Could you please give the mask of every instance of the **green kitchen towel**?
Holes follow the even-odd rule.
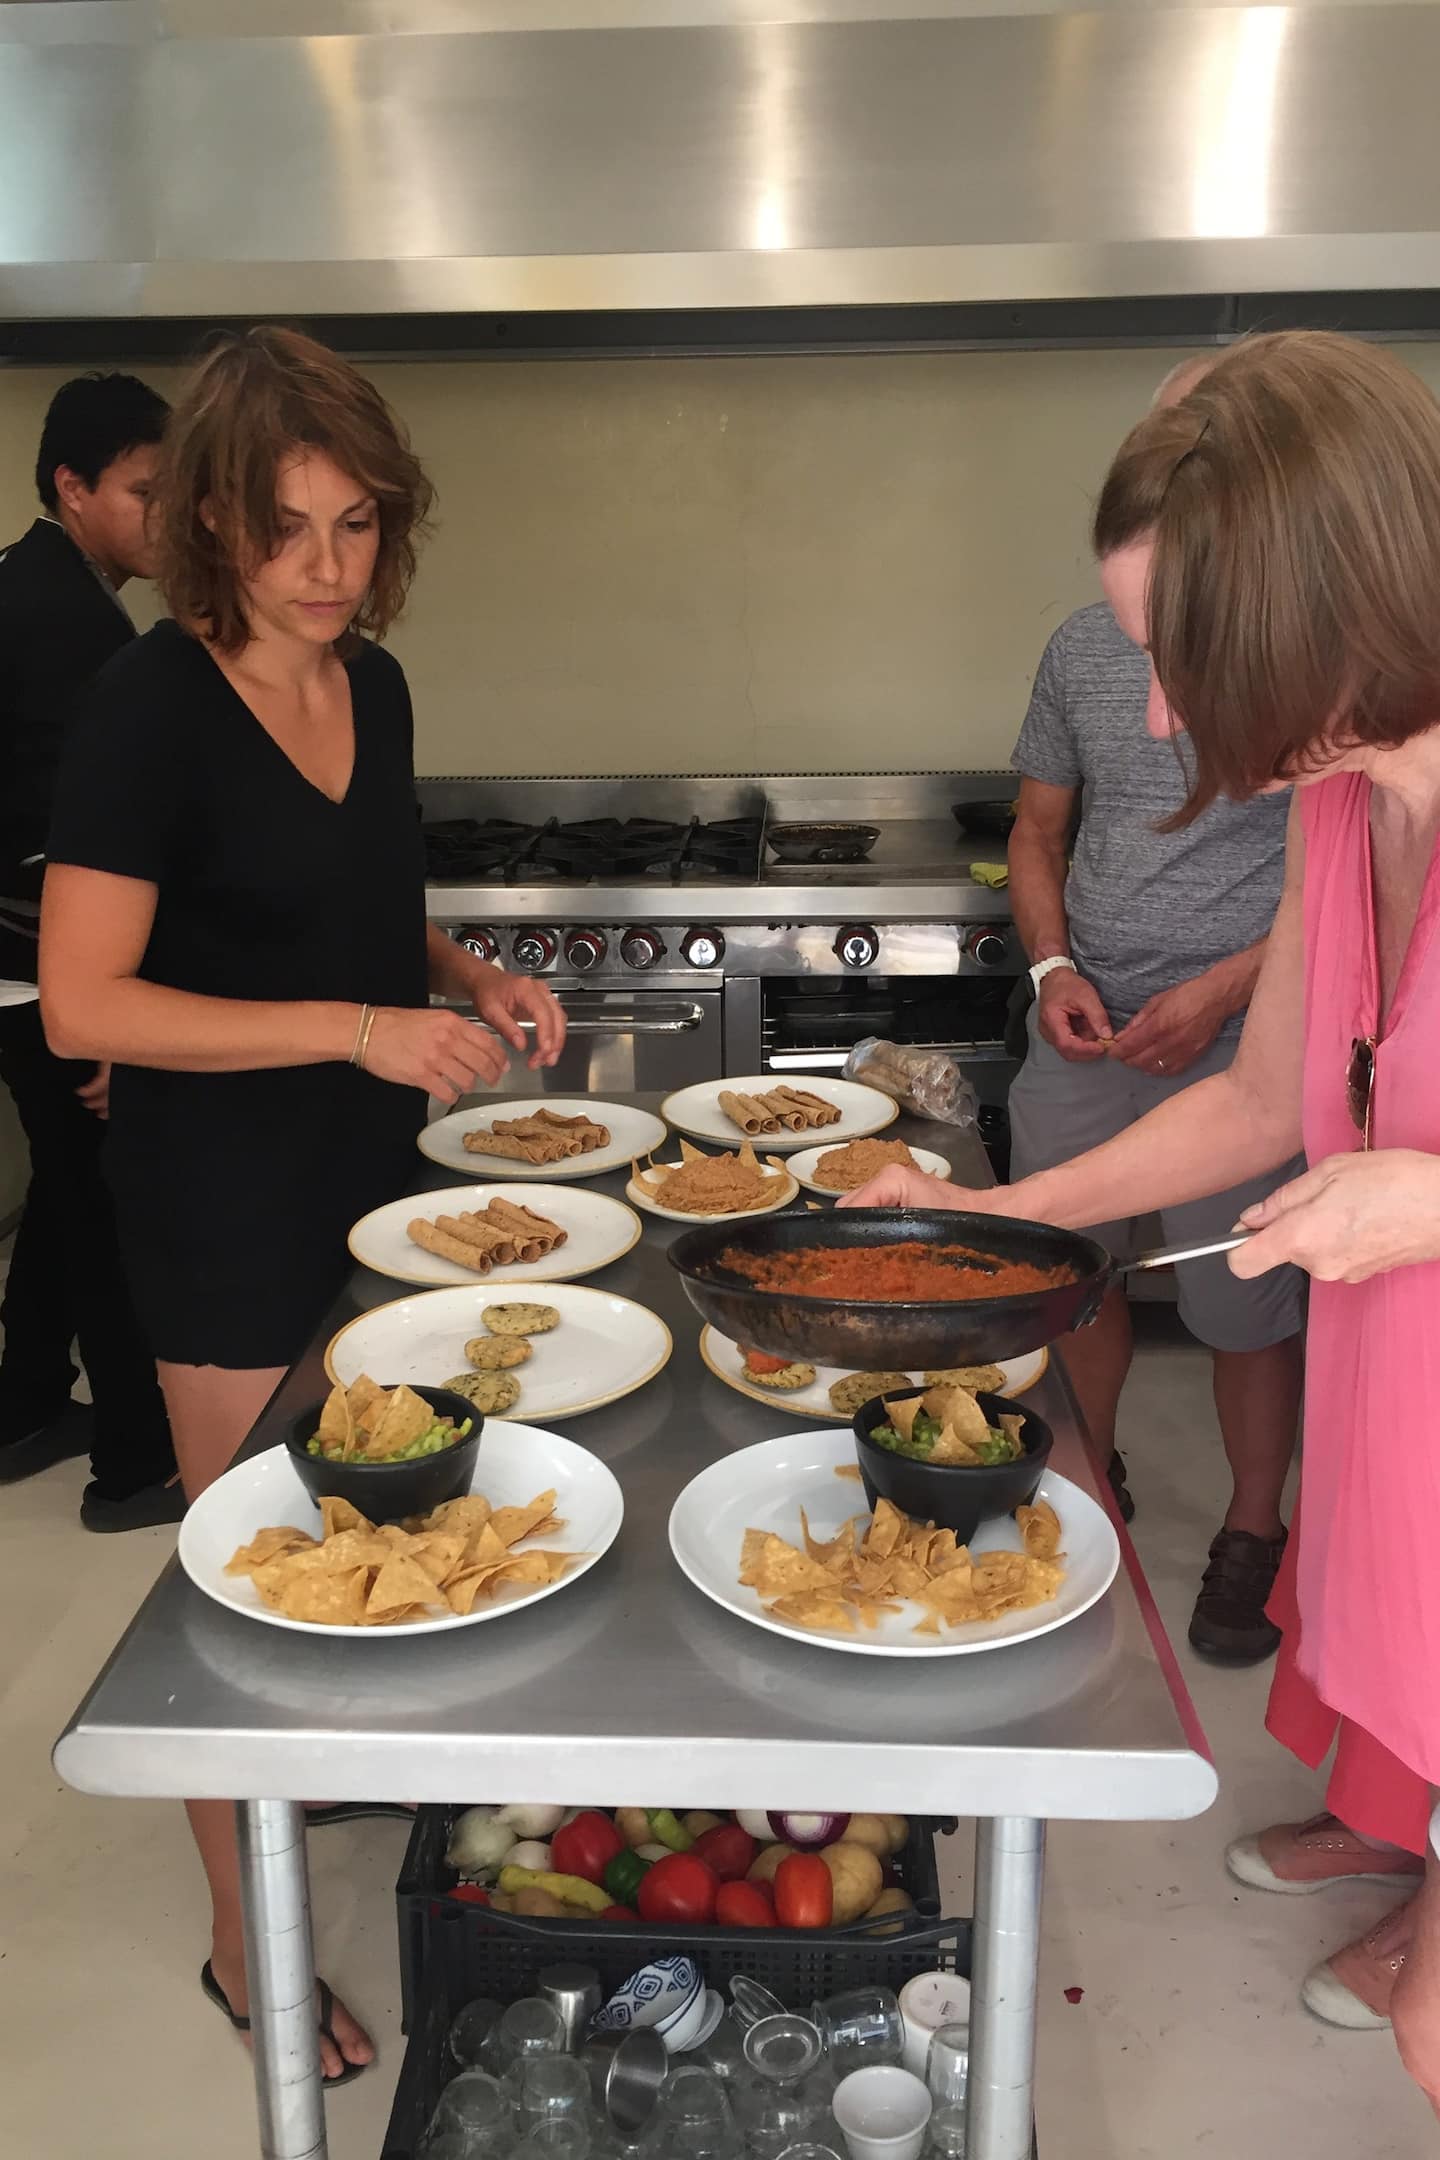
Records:
[[[969,865],[969,876],[974,882],[993,889],[1004,889],[1008,884],[1008,868],[1006,864],[977,862]]]

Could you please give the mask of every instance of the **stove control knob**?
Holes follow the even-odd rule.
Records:
[[[713,969],[719,965],[725,953],[725,941],[721,931],[712,927],[698,927],[687,931],[681,942],[680,950],[687,963],[699,969]]]
[[[979,930],[972,933],[966,941],[966,951],[979,966],[992,968],[1002,966],[1007,958],[1007,941],[1001,932],[993,930]]]
[[[862,924],[843,925],[834,941],[834,951],[844,966],[856,969],[866,969],[874,966],[879,954],[879,937],[874,927]]]
[[[540,972],[552,963],[557,954],[557,939],[553,932],[543,929],[521,931],[514,939],[511,950],[512,959],[518,968],[531,973]]]
[[[600,930],[582,929],[570,933],[565,939],[564,953],[567,963],[579,972],[588,971],[603,962],[607,953],[607,942]]]
[[[487,962],[495,962],[498,952],[497,940],[487,931],[479,928],[470,928],[459,933],[456,941],[460,948]]]
[[[665,946],[658,933],[648,928],[638,927],[627,931],[622,938],[620,946],[621,956],[626,965],[636,969],[648,969],[656,965],[665,954]]]

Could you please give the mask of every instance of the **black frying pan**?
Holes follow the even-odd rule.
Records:
[[[936,1368],[1017,1357],[1093,1320],[1107,1291],[1122,1273],[1231,1249],[1244,1237],[1150,1252],[1123,1267],[1096,1241],[1079,1233],[1005,1217],[945,1211],[854,1209],[823,1214],[780,1214],[749,1222],[715,1223],[683,1233],[668,1249],[696,1311],[729,1339],[772,1355],[855,1370]],[[1021,1294],[926,1302],[854,1302],[762,1290],[718,1262],[726,1248],[762,1256],[799,1248],[886,1245],[909,1240],[966,1247],[985,1259],[1069,1270],[1070,1281]]]

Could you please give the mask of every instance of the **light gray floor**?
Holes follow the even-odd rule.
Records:
[[[1401,2073],[1388,2037],[1330,2033],[1299,2009],[1295,1988],[1309,1963],[1354,1936],[1385,1908],[1385,1893],[1367,1889],[1290,1901],[1239,1892],[1220,1866],[1223,1841],[1236,1830],[1311,1809],[1316,1785],[1263,1734],[1266,1673],[1222,1674],[1182,1654],[1223,1775],[1218,1807],[1194,1825],[1058,1829],[1052,1836],[1041,2009],[1041,2160],[1161,2160],[1210,2151],[1229,2160],[1416,2160],[1437,2150],[1435,2123]],[[206,1947],[203,1887],[177,1808],[83,1798],[63,1788],[48,1763],[50,1744],[172,1546],[173,1531],[96,1539],[75,1520],[85,1465],[73,1462],[0,1495],[0,2088],[0,2160],[255,2160],[246,2058],[195,1982]],[[1140,1549],[1168,1623],[1181,1643],[1201,1559],[1217,1520],[1223,1486],[1203,1359],[1153,1310],[1124,1410]],[[383,1823],[317,1832],[311,1847],[322,1969],[370,2021],[382,2053],[377,2070],[329,2102],[333,2160],[376,2160],[400,2054],[392,1890],[404,1843],[403,1826]]]

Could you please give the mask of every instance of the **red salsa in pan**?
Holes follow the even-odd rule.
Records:
[[[1068,1267],[1041,1268],[1029,1263],[1000,1261],[960,1245],[938,1246],[911,1240],[892,1243],[838,1247],[803,1247],[766,1254],[753,1254],[732,1246],[719,1253],[717,1264],[764,1291],[836,1299],[851,1302],[950,1301],[1011,1296],[1065,1286],[1077,1279]]]

